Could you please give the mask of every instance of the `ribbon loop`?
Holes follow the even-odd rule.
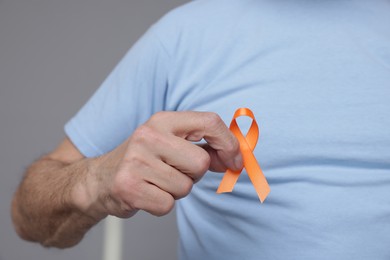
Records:
[[[253,151],[257,143],[259,135],[259,128],[253,113],[250,109],[246,108],[240,108],[236,110],[229,128],[236,137],[240,144],[240,148],[243,158],[244,166],[262,204],[270,192],[269,185],[253,153]],[[223,178],[218,188],[217,193],[231,192],[234,186],[237,181],[239,176],[243,169],[237,171],[233,171],[228,169],[225,173]],[[236,118],[241,116],[248,116],[253,120],[246,136],[243,135],[237,123]]]

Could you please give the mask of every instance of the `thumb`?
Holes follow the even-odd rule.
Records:
[[[242,157],[241,152],[238,152],[238,153],[234,159],[233,158],[234,164],[232,165],[227,165],[230,164],[225,161],[227,160],[222,159],[220,155],[220,151],[213,149],[210,145],[206,144],[201,144],[203,145],[200,145],[203,149],[207,151],[210,157],[210,163],[209,170],[215,172],[224,172],[228,169],[230,169],[234,171],[241,170],[243,166],[243,161]],[[228,161],[231,162],[231,160]]]

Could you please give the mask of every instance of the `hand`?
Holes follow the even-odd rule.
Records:
[[[189,194],[194,183],[201,179],[207,170],[218,171],[224,171],[228,168],[238,170],[242,168],[242,159],[239,148],[239,144],[237,140],[217,114],[208,112],[159,112],[150,118],[145,124],[140,126],[124,143],[111,152],[99,158],[95,176],[98,181],[98,189],[100,201],[108,214],[126,218],[131,216],[141,209],[158,216],[165,215],[173,208],[175,200],[182,198]],[[203,137],[208,144],[200,146],[192,143],[201,140]]]

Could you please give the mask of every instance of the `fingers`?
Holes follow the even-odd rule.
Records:
[[[161,216],[169,213],[173,208],[175,199],[171,194],[150,183],[140,179],[133,175],[131,178],[126,177],[121,179],[114,184],[112,195],[114,196],[109,199],[108,207],[111,215],[123,218],[127,218],[132,216],[139,210],[143,210],[157,216]]]
[[[203,144],[199,146],[206,151],[209,155],[210,159],[210,163],[209,170],[215,172],[225,172],[228,168],[224,162],[223,159],[220,158],[216,150],[215,150],[207,144]]]
[[[210,158],[207,152],[203,149],[183,139],[170,134],[168,134],[157,131],[150,127],[146,126],[142,126],[137,129],[133,135],[127,152],[124,159],[132,163],[142,160],[145,161],[156,160],[161,161],[187,175],[195,181],[202,177],[204,173],[208,170],[210,163]]]
[[[216,155],[225,166],[233,170],[238,170],[242,168],[242,157],[240,152],[238,140],[236,138],[230,131],[219,116],[217,114],[209,112],[161,112],[154,115],[146,124],[154,129],[166,132],[190,141],[198,141],[204,138],[212,149],[216,150]]]
[[[243,160],[240,152],[240,148],[239,143],[237,139],[231,132],[227,127],[222,120],[217,114],[212,113],[206,116],[204,121],[205,129],[205,133],[204,138],[207,142],[210,147],[214,149],[216,156],[214,158],[221,163],[225,164],[226,167],[234,170],[238,170],[242,168]]]
[[[132,216],[139,208],[157,216],[166,214],[172,209],[175,199],[179,199],[189,194],[194,183],[202,177],[208,169],[216,171],[224,171],[228,168],[238,170],[242,168],[242,159],[238,141],[217,114],[206,112],[161,112],[152,117],[143,125],[138,128],[126,142],[112,152],[115,158],[109,161],[121,158],[114,177],[110,195],[113,199],[109,210],[114,214],[121,217]],[[189,141],[197,141],[204,139],[208,142],[203,148],[192,143]]]
[[[188,195],[190,192],[194,183],[193,179],[174,168],[160,161],[156,161],[156,165],[152,169],[158,169],[158,173],[152,171],[144,172],[143,177],[146,182],[151,184],[172,195],[172,197],[176,200],[180,199]]]
[[[168,143],[154,145],[155,149],[159,154],[162,161],[188,176],[195,182],[202,178],[205,173],[209,168],[210,164],[210,156],[205,150],[200,147],[182,139],[175,136],[171,136],[167,139]]]
[[[138,199],[132,202],[134,207],[138,209],[141,209],[152,214],[156,216],[162,216],[168,214],[172,210],[174,206],[175,200],[172,195],[168,193],[153,185],[146,185],[146,184],[140,187],[140,192],[144,196],[139,196]]]

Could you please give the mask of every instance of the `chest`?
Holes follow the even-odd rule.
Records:
[[[183,70],[170,91],[167,104],[169,110],[183,110],[212,111],[218,113],[228,125],[234,112],[240,106],[253,109],[260,125],[261,134],[256,152],[266,166],[271,166],[285,160],[291,161],[321,158],[321,160],[350,160],[384,162],[390,161],[390,57],[390,53],[377,53],[374,48],[363,50],[360,43],[354,43],[352,38],[337,32],[326,35],[316,34],[304,39],[294,38],[288,43],[284,42],[284,36],[270,36],[268,41],[260,40],[255,37],[241,45],[233,42],[234,47],[211,51],[209,55],[199,60],[190,72]],[[373,59],[374,52],[379,57]],[[243,133],[248,126],[243,125]]]

